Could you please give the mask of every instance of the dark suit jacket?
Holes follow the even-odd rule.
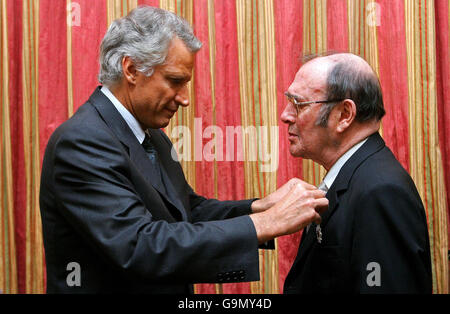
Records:
[[[426,216],[420,197],[411,178],[396,159],[379,134],[375,132],[344,165],[326,195],[329,201],[329,209],[322,216],[322,243],[318,243],[314,226],[308,233],[304,231],[298,254],[286,279],[284,286],[284,293],[431,293],[432,288],[430,252]]]
[[[234,282],[259,280],[258,244],[254,226],[249,217],[251,200],[239,201],[221,201],[204,198],[195,194],[186,181],[180,164],[171,158],[172,144],[162,130],[149,130],[163,167],[171,181],[167,193],[155,182],[153,166],[144,150],[117,110],[104,94],[97,88],[86,103],[67,121],[56,130],[49,140],[43,162],[40,193],[40,201],[47,269],[47,293],[107,293],[111,292],[166,293],[192,293],[192,283],[207,282]],[[71,269],[66,266],[72,262],[78,263],[81,271],[81,286],[70,287],[66,281]]]

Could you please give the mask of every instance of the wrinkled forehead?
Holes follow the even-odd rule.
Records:
[[[288,92],[294,95],[303,97],[307,100],[311,100],[311,97],[320,96],[325,96],[326,92],[326,85],[328,74],[331,69],[333,63],[323,58],[317,58],[308,62],[301,67],[295,76],[293,81],[288,89]]]

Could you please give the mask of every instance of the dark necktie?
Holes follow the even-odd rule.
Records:
[[[158,182],[161,187],[164,188],[164,192],[166,192],[165,186],[162,181],[162,176],[161,167],[158,155],[158,153],[155,148],[148,134],[146,133],[145,132],[145,137],[143,142],[142,145],[148,156],[153,165],[157,175],[157,178],[154,179],[158,180]]]
[[[163,193],[165,197],[163,199],[167,206],[170,211],[177,221],[181,221],[183,218],[183,214],[177,208],[175,204],[179,203],[174,195],[174,189],[172,184],[170,180],[161,167],[161,166],[157,150],[156,150],[150,137],[146,132],[145,137],[142,145],[149,158],[153,165],[156,172],[157,178],[155,178],[157,185],[163,190],[159,192]]]

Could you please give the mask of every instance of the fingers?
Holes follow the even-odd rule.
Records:
[[[317,190],[312,190],[307,192],[312,196],[310,197],[312,197],[316,199],[323,198],[325,198],[326,193],[324,191],[316,189]]]
[[[328,201],[325,197],[325,193],[322,191],[315,188],[314,190],[305,190],[301,184],[297,184],[295,188],[288,192],[282,200],[277,204],[282,206],[288,206],[288,204],[302,204],[309,203],[310,207],[315,209],[318,205],[321,207],[319,212],[321,213],[327,209]]]
[[[294,190],[289,193],[285,199],[287,203],[299,205],[314,211],[315,217],[314,219],[319,219],[315,216],[320,216],[320,214],[324,213],[328,208],[329,201],[325,196],[326,193],[322,191],[317,189],[313,190],[304,190],[301,186],[297,186]]]
[[[317,190],[317,187],[308,183],[304,181],[299,180],[302,182],[300,182],[296,183],[304,188],[302,189],[309,190]]]
[[[320,215],[318,214],[316,214],[315,219],[314,217],[313,222],[317,225],[321,224],[321,222],[322,220]]]
[[[328,206],[328,199],[325,198],[325,193],[317,189],[311,190],[305,190],[301,184],[297,184],[294,189],[289,192],[282,200],[268,210],[259,214],[264,215],[265,221],[270,223],[260,224],[256,218],[256,224],[259,229],[257,229],[258,241],[262,238],[266,239],[268,237],[264,237],[264,226],[274,229],[270,233],[272,237],[289,234],[296,232],[312,222],[320,224],[321,220],[320,214],[326,210]]]
[[[328,208],[329,203],[328,199],[324,198],[319,198],[314,200],[315,204],[314,208],[318,214],[323,214]]]
[[[316,199],[325,198],[326,193],[320,190],[313,186],[315,188],[313,189],[307,189],[305,190],[303,185],[298,184],[298,185],[287,194],[288,195],[295,198],[311,198]]]
[[[314,190],[318,188],[298,178],[292,178],[285,184],[289,185],[290,189],[291,189],[299,185],[304,189],[307,190]]]

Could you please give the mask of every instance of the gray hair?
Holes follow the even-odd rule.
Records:
[[[186,46],[191,52],[195,53],[201,48],[202,44],[194,35],[191,27],[187,21],[171,12],[157,8],[143,5],[133,10],[126,16],[115,20],[110,26],[102,41],[100,48],[100,71],[98,77],[99,82],[106,86],[110,86],[119,81],[123,77],[122,66],[122,59],[127,56],[131,58],[137,70],[148,76],[153,75],[154,67],[164,63],[167,55],[170,43],[175,36],[182,40]]]
[[[361,123],[374,120],[379,122],[385,114],[382,92],[379,80],[374,72],[362,69],[356,64],[343,60],[337,62],[329,74],[327,80],[327,99],[352,99],[356,105],[356,120]],[[320,125],[326,126],[330,114],[333,107],[337,103],[330,103],[322,108]]]

